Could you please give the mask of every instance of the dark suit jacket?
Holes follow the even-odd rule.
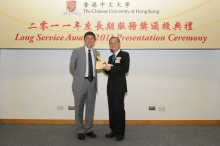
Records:
[[[120,60],[120,63],[116,63],[116,61],[113,63],[112,63],[112,59],[113,55],[110,56],[108,62],[110,64],[112,64],[114,65],[112,66],[110,71],[105,71],[105,73],[109,75],[108,80],[107,89],[107,93],[112,92],[112,93],[116,93],[127,92],[126,74],[129,70],[130,58],[128,53],[124,51],[121,50],[116,57],[116,58],[118,57],[122,58],[117,60]]]

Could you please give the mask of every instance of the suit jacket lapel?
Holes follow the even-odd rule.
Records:
[[[94,60],[96,64],[96,59],[97,53],[96,55],[96,50],[93,49]]]
[[[121,51],[122,53],[121,49],[120,51],[117,55],[116,57],[121,57]]]
[[[81,55],[80,56],[84,65],[85,69],[86,67],[86,53],[85,55],[86,51],[85,53],[85,47],[82,47],[81,51]]]
[[[115,58],[116,61],[117,56],[118,57],[121,57],[122,56],[122,52],[121,49]],[[115,61],[114,62],[113,64],[115,64]],[[112,56],[113,58],[113,55]],[[118,63],[117,62],[117,64],[118,64]]]
[[[115,58],[116,60],[117,57],[121,57],[122,50],[121,52],[121,49]],[[115,65],[115,60],[114,63]]]

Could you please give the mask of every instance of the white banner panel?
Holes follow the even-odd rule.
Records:
[[[93,31],[97,37],[95,48],[104,49],[109,49],[108,41],[111,36],[118,36],[121,40],[122,44],[122,48],[131,49],[216,49],[220,49],[220,8],[220,0],[123,0],[117,1],[95,0],[92,1],[86,0],[11,0],[1,0],[0,11],[0,41],[1,39],[0,48],[23,48],[46,49],[71,49],[83,45],[83,36],[86,31]]]

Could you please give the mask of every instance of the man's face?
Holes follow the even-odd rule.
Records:
[[[118,42],[117,38],[112,38],[109,42],[110,48],[114,53],[118,51],[120,48],[120,42]]]
[[[90,49],[94,46],[95,42],[95,39],[93,35],[86,35],[85,39],[84,40],[85,46]]]

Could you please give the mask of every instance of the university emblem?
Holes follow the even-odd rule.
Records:
[[[69,12],[73,12],[76,8],[76,1],[74,0],[70,0],[66,1],[66,8]]]

